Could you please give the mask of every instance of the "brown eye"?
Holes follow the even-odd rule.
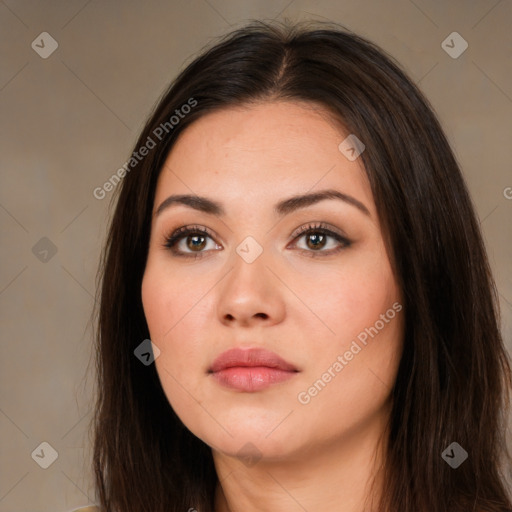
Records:
[[[326,237],[327,236],[322,233],[313,233],[306,235],[308,248],[315,249],[323,248],[325,245]]]
[[[205,236],[200,234],[195,234],[197,235],[190,235],[186,237],[187,244],[187,247],[194,251],[203,249],[206,244],[206,238]]]
[[[209,252],[204,250],[208,243],[208,239],[213,240],[212,235],[207,229],[196,226],[185,226],[176,230],[165,239],[164,247],[170,249],[174,255],[186,257],[202,257],[204,253]],[[213,248],[218,249],[222,247],[213,242]]]
[[[298,230],[294,240],[298,241],[305,238],[305,247],[297,247],[305,252],[304,253],[310,256],[328,256],[336,253],[347,247],[351,244],[350,240],[340,234],[333,231],[327,228],[322,224],[317,225],[308,225]],[[329,247],[325,250],[323,249]]]

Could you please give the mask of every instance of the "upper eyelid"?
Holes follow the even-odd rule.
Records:
[[[322,221],[311,221],[294,230],[290,236],[295,237],[303,234],[311,230],[322,230],[331,232],[336,235],[346,238],[349,237],[338,228],[332,227],[329,224]],[[207,234],[212,237],[218,237],[214,231],[204,226],[196,224],[189,225],[184,225],[170,231],[168,234],[164,235],[166,239],[180,234],[185,235],[196,230],[201,233]]]
[[[294,230],[291,236],[296,237],[308,232],[309,231],[319,230],[320,231],[326,231],[344,238],[349,238],[343,231],[338,228],[332,227],[329,224],[322,221],[312,221]]]

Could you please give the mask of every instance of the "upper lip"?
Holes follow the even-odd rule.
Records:
[[[290,363],[289,363],[273,352],[263,349],[255,348],[249,349],[235,348],[224,352],[217,357],[212,364],[209,371],[214,373],[230,367],[266,367],[279,369],[289,371],[299,371]]]

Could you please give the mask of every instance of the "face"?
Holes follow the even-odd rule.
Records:
[[[337,147],[348,135],[319,108],[307,103],[272,102],[208,113],[185,130],[173,147],[157,183],[147,264],[142,285],[142,300],[152,342],[161,350],[154,363],[169,403],[189,430],[219,453],[236,456],[248,450],[267,458],[298,457],[338,442],[350,441],[356,434],[378,423],[389,411],[389,395],[395,379],[401,351],[403,315],[400,293],[391,267],[372,194],[360,158],[350,159]],[[289,198],[329,191],[331,195],[293,200]],[[176,201],[175,195],[193,195],[195,201]]]

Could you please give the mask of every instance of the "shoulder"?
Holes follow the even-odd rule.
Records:
[[[93,505],[89,505],[89,506],[74,509],[70,512],[98,512],[100,511],[99,507]]]

